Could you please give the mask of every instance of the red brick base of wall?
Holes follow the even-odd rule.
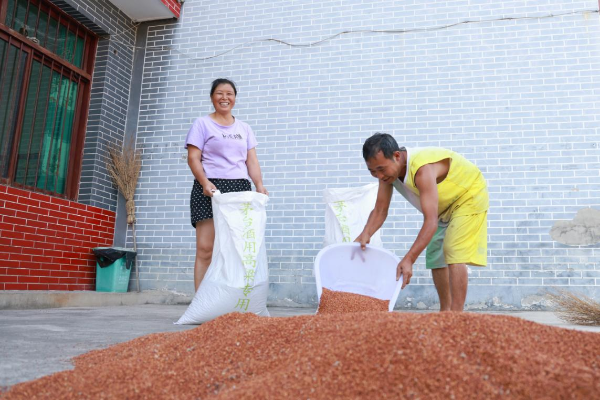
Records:
[[[96,262],[91,248],[98,247],[107,247],[113,244],[115,220],[115,213],[107,210],[37,193],[0,185],[0,290],[95,290]]]

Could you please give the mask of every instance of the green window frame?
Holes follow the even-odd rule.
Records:
[[[98,37],[47,0],[0,0],[0,183],[6,184],[65,198],[76,200],[81,168],[85,130],[89,108],[91,79]]]

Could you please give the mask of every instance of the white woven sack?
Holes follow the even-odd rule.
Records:
[[[400,260],[396,255],[385,249],[368,245],[362,250],[359,243],[341,243],[324,247],[317,255],[314,266],[318,298],[320,303],[323,287],[332,290],[359,294],[383,300],[389,300],[388,311],[393,311],[402,286],[403,277],[396,281],[396,268]]]
[[[266,305],[268,290],[268,266],[264,240],[266,221],[266,213],[265,208],[269,198],[265,194],[247,191],[222,194],[217,191],[212,198],[212,202],[215,230],[215,237],[212,260],[209,268],[189,307],[176,324],[199,324],[231,312],[246,312],[269,317]]]
[[[336,243],[353,242],[363,230],[366,224],[371,211],[374,209],[378,190],[378,182],[360,187],[325,189],[323,193],[323,197],[326,204],[325,221],[325,230],[324,247]],[[382,247],[382,243],[379,230],[370,238],[370,244],[375,246]]]

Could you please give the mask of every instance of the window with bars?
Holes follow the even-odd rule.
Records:
[[[89,104],[91,77],[98,37],[46,0],[0,0],[0,182],[73,199],[76,198],[81,165],[83,142]]]

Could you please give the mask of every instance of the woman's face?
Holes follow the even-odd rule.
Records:
[[[219,84],[216,88],[211,97],[211,100],[216,111],[220,113],[230,113],[235,104],[235,93],[233,87],[229,84]]]

